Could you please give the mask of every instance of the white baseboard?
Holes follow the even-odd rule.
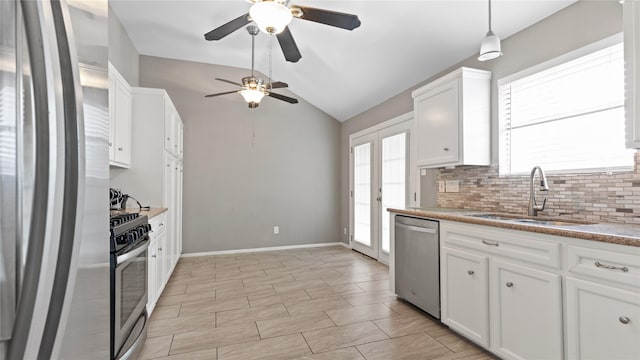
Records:
[[[205,252],[193,253],[181,254],[181,257],[195,257],[216,255],[239,254],[243,253],[262,252],[277,251],[284,250],[297,249],[312,248],[321,247],[338,246],[342,246],[346,248],[351,249],[349,245],[343,242],[334,242],[330,243],[307,244],[301,245],[281,246],[273,247],[253,248],[247,249],[229,250],[219,251]]]

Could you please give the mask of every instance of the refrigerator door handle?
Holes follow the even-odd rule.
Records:
[[[58,53],[60,68],[62,91],[62,102],[64,114],[64,144],[65,148],[64,187],[64,194],[58,256],[55,272],[52,292],[44,330],[44,334],[63,334],[68,310],[69,298],[73,292],[76,271],[71,266],[79,251],[79,243],[76,239],[77,234],[81,234],[82,212],[79,208],[84,201],[84,139],[82,95],[77,58],[69,10],[65,1],[52,1],[51,6],[53,22],[58,43]],[[62,336],[44,336],[41,343],[38,358],[45,359],[52,358],[55,344],[60,342]]]
[[[49,99],[45,47],[38,3],[34,1],[22,0],[20,4],[24,21],[23,21],[29,56],[30,67],[33,84],[33,102],[35,137],[35,158],[32,212],[30,223],[25,268],[12,334],[12,338],[8,345],[8,359],[23,359],[29,338],[38,291],[47,229],[46,219],[49,206],[50,152]]]

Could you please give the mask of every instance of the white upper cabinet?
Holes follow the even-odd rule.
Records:
[[[463,165],[490,165],[490,88],[491,72],[463,67],[436,80],[412,92],[414,103],[415,133],[417,137],[414,152],[416,159],[416,165],[421,168]]]
[[[629,1],[625,1],[623,11],[624,33],[625,71],[625,104],[626,126],[626,142],[627,148],[633,148],[640,149],[640,1],[634,0]]]
[[[109,75],[109,114],[110,122],[109,155],[110,165],[127,168],[131,166],[131,115],[132,109],[131,90],[129,85],[112,64],[110,62],[108,67]]]

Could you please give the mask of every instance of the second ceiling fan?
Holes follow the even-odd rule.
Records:
[[[310,7],[294,5],[289,5],[289,0],[249,0],[252,4],[249,12],[205,34],[205,40],[219,40],[248,24],[254,21],[263,32],[276,35],[286,60],[290,62],[296,62],[302,57],[288,26],[293,18],[311,21],[348,30],[353,30],[361,25],[359,18],[355,15]]]
[[[242,78],[242,84],[224,79],[216,78],[216,80],[240,86],[240,89],[226,92],[204,95],[208,98],[235,93],[240,93],[247,103],[250,109],[254,109],[258,107],[263,97],[267,96],[293,104],[299,103],[297,99],[272,92],[272,89],[287,88],[288,84],[279,81],[275,82],[271,82],[271,74],[269,74],[269,82],[265,83],[262,79],[258,78],[254,75],[255,41],[255,37],[260,30],[255,26],[251,25],[246,28],[248,32],[252,37],[251,70],[251,75],[246,77]]]

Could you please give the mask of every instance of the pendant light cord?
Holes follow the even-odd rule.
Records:
[[[272,51],[274,42],[273,38],[275,37],[272,35],[270,36],[269,51],[269,73],[268,78],[269,76],[269,91],[271,90],[272,76]]]
[[[489,18],[489,32],[492,32],[492,18],[491,4],[491,0],[488,0]]]

